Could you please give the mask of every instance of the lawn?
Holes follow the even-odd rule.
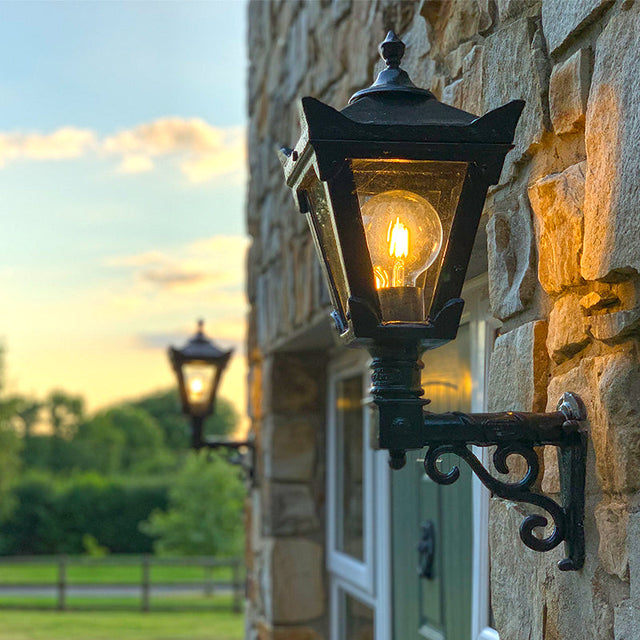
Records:
[[[69,612],[34,611],[1,611],[0,616],[0,640],[202,640],[241,640],[244,631],[243,615],[226,612],[155,612],[145,613],[114,611],[106,612],[95,611]]]
[[[70,558],[70,563],[66,570],[68,583],[72,584],[76,583],[89,584],[111,583],[126,584],[140,584],[142,572],[141,563],[132,563],[131,557],[122,558],[123,565],[118,565],[118,556],[111,556],[107,559],[108,565],[90,564],[73,564],[74,560]],[[42,562],[31,562],[27,564],[0,564],[0,584],[52,584],[57,581],[58,567],[54,561],[46,560]],[[208,578],[218,581],[231,582],[233,574],[231,567],[213,567],[208,575],[203,567],[189,566],[159,565],[150,568],[152,582],[173,583],[199,581]]]

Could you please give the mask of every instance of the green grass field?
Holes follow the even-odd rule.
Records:
[[[244,630],[244,615],[232,612],[233,599],[228,590],[224,593],[209,595],[197,592],[165,594],[154,592],[152,587],[149,612],[140,612],[140,593],[136,590],[123,596],[103,595],[66,595],[67,611],[57,611],[57,596],[0,594],[0,640],[138,640],[241,640]],[[70,558],[66,571],[68,584],[101,584],[140,585],[142,573],[140,563],[131,564],[131,558],[108,557],[108,565],[73,564],[83,558]],[[0,564],[0,585],[55,585],[58,577],[58,567],[52,559],[40,562],[24,564]],[[181,566],[164,565],[151,567],[151,584],[181,584],[209,579],[231,583],[233,570],[227,567],[217,567],[207,572],[202,566]],[[127,563],[118,566],[118,560]]]
[[[71,583],[98,584],[103,583],[140,584],[142,570],[140,564],[107,565],[103,566],[89,564],[85,565],[78,565],[70,564],[67,568],[67,580]],[[57,564],[50,562],[22,564],[0,564],[0,584],[23,584],[56,583],[58,574]],[[203,567],[193,566],[167,566],[151,566],[151,578],[152,582],[175,583],[204,580],[206,574]],[[228,567],[214,567],[210,574],[214,580],[227,582],[232,580],[232,569]],[[108,562],[113,563],[118,561],[118,557],[109,557]]]
[[[243,616],[226,612],[158,612],[142,613],[117,611],[99,612],[0,611],[0,640],[206,640],[240,640],[243,636]]]

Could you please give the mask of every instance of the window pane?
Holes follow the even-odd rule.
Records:
[[[337,382],[336,421],[337,467],[336,471],[338,476],[337,495],[338,511],[336,515],[337,529],[337,549],[360,560],[364,560],[363,543],[363,526],[364,514],[363,491],[363,409],[362,404],[363,380],[361,375],[357,375]]]
[[[373,609],[345,592],[341,592],[343,600],[341,609],[344,614],[343,620],[341,622],[342,636],[341,640],[374,640],[374,623],[375,615]]]
[[[471,411],[472,389],[471,366],[470,360],[471,348],[471,333],[469,324],[462,324],[459,329],[456,339],[435,350],[427,351],[423,357],[424,367],[422,371],[422,385],[425,393],[424,397],[430,399],[431,403],[427,407],[427,411],[438,412],[458,411],[467,412]]]

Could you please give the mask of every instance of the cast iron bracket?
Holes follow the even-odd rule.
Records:
[[[535,535],[534,530],[546,529],[550,519],[538,513],[526,516],[520,527],[520,538],[527,547],[540,552],[550,551],[564,541],[567,557],[558,563],[561,571],[580,570],[584,564],[584,512],[587,439],[578,424],[586,418],[586,411],[579,397],[571,393],[564,393],[555,412],[547,413],[510,412],[477,414],[455,412],[437,414],[423,410],[428,400],[421,399],[420,374],[422,364],[414,347],[392,348],[377,345],[372,351],[372,394],[379,413],[377,440],[379,447],[389,450],[391,467],[398,470],[406,463],[406,450],[426,448],[424,467],[429,478],[442,485],[453,484],[461,474],[457,465],[445,472],[439,466],[439,460],[443,454],[454,453],[465,461],[483,484],[496,496],[508,500],[533,505],[549,514],[553,526],[552,533]],[[560,504],[540,491],[540,463],[535,447],[552,446],[557,447],[560,478]],[[522,457],[527,469],[519,480],[500,479],[491,474],[473,450],[472,446],[493,448],[493,465],[499,474],[509,474],[508,458],[512,455]]]

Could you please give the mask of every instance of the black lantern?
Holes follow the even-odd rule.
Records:
[[[178,381],[179,390],[183,411],[187,415],[191,417],[193,425],[192,440],[194,448],[198,448],[202,446],[204,420],[208,415],[213,414],[216,396],[222,374],[228,364],[232,351],[223,351],[205,336],[203,329],[204,322],[200,320],[195,334],[182,349],[169,347],[169,357]]]
[[[568,557],[559,564],[562,570],[580,569],[584,562],[584,533],[583,529],[586,438],[577,426],[585,417],[582,401],[572,394],[564,394],[555,413],[437,414],[426,412],[420,380],[421,352],[456,338],[464,303],[460,296],[488,188],[498,182],[506,154],[510,150],[524,102],[518,99],[479,117],[439,102],[428,90],[417,88],[399,66],[406,46],[390,31],[379,50],[386,66],[372,86],[356,93],[341,112],[310,97],[301,99],[301,137],[294,149],[283,148],[281,158],[287,183],[292,190],[301,213],[305,214],[324,270],[334,309],[332,315],[340,334],[348,344],[367,346],[372,356],[372,398],[378,414],[378,446],[389,450],[392,469],[404,466],[406,450],[425,448],[425,471],[436,483],[451,484],[460,476],[456,467],[445,473],[436,464],[443,453],[457,453],[496,496],[537,505],[550,515],[554,525],[551,535],[536,537],[534,529],[545,527],[548,519],[538,514],[527,516],[520,529],[521,540],[533,550],[548,551],[565,540]],[[556,445],[559,455],[563,506],[535,490],[540,468],[534,446]],[[519,481],[505,481],[493,477],[474,453],[470,445],[495,447],[493,462],[498,473],[508,472],[507,458],[515,453],[527,463],[527,472]]]
[[[301,212],[306,214],[329,283],[337,328],[348,342],[394,341],[405,336],[426,346],[436,346],[455,338],[463,306],[460,294],[488,187],[498,181],[506,153],[512,148],[513,135],[524,103],[516,100],[480,118],[439,102],[428,90],[416,88],[399,65],[405,46],[391,31],[379,48],[387,66],[372,86],[355,94],[346,108],[339,112],[313,98],[302,98],[302,135],[294,150],[284,150],[283,162],[287,183],[294,192]]]

